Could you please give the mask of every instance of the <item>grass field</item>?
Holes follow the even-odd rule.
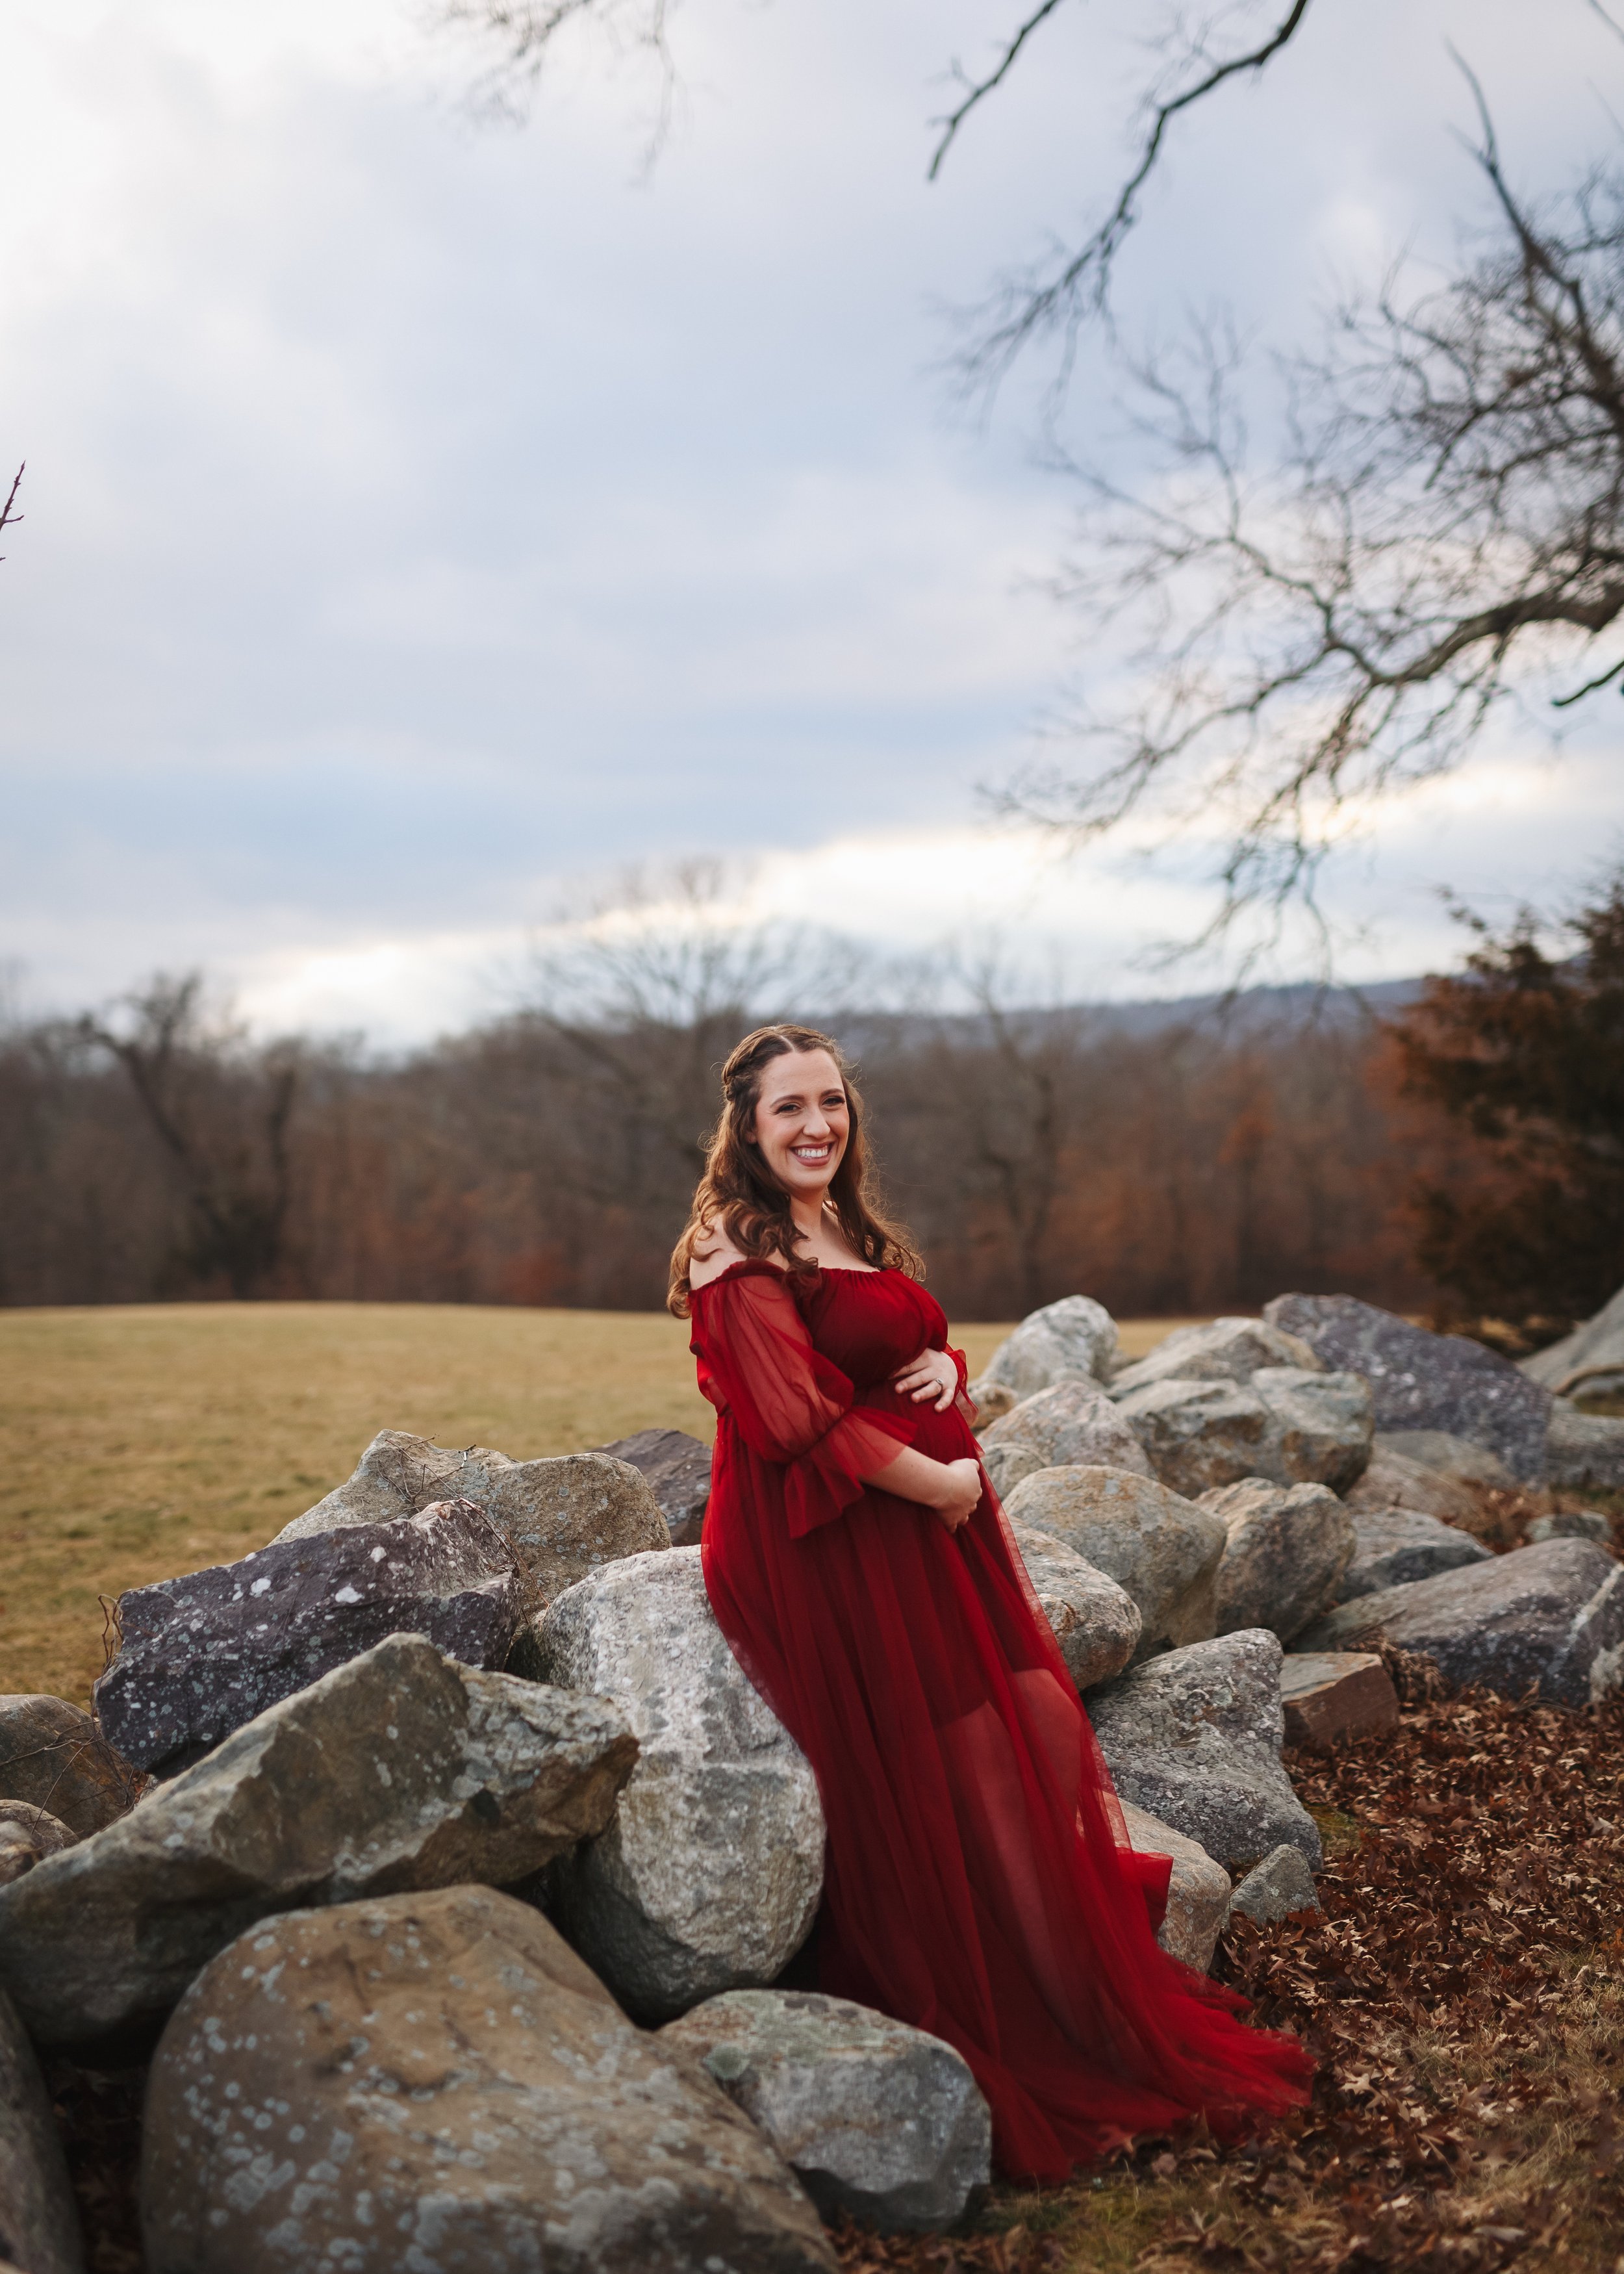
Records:
[[[685,1328],[662,1314],[590,1313],[447,1306],[290,1304],[166,1306],[0,1312],[0,1691],[43,1690],[85,1702],[103,1661],[102,1596],[244,1554],[342,1480],[377,1428],[394,1426],[455,1447],[484,1442],[520,1459],[581,1449],[651,1426],[677,1427],[709,1439],[712,1415],[695,1390]],[[974,1372],[1010,1329],[989,1323],[957,1328]],[[1124,1340],[1139,1355],[1177,1321],[1125,1327]]]

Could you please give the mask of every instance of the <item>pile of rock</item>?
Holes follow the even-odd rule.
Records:
[[[989,2112],[962,2059],[942,2042],[792,1984],[822,1893],[824,1825],[810,1767],[737,1666],[708,1609],[695,1540],[710,1482],[708,1449],[674,1431],[648,1431],[594,1452],[529,1463],[384,1431],[342,1484],[254,1555],[124,1597],[119,1651],[98,1687],[96,1720],[56,1699],[0,1700],[0,2258],[53,2274],[82,2263],[31,2044],[98,2060],[152,2056],[142,2201],[151,2266],[203,2274],[300,2264],[832,2269],[821,2219],[847,2210],[888,2227],[951,2223],[989,2173]],[[1523,1546],[1495,1555],[1472,1532],[1485,1495],[1571,1482],[1574,1422],[1585,1424],[1591,1467],[1614,1460],[1624,1424],[1575,1412],[1526,1371],[1347,1299],[1282,1298],[1265,1316],[1181,1331],[1132,1366],[1102,1306],[1074,1296],[1024,1321],[978,1383],[986,1467],[1116,1783],[1130,1841],[1174,1858],[1164,1946],[1203,1968],[1231,1910],[1270,1919],[1312,1903],[1320,1844],[1282,1756],[1391,1728],[1399,1710],[1378,1645],[1430,1654],[1450,1679],[1581,1702],[1618,1684],[1624,1668],[1624,1590],[1603,1516],[1548,1509]]]

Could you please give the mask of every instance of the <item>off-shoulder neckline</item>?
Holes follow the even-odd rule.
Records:
[[[793,1276],[785,1267],[761,1257],[741,1257],[734,1260],[713,1277],[689,1290],[689,1299],[724,1284],[737,1273],[767,1272],[788,1283]],[[888,1275],[895,1267],[838,1266],[816,1265],[814,1269],[816,1276],[880,1276]]]

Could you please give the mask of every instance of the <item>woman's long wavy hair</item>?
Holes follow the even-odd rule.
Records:
[[[922,1264],[906,1231],[888,1220],[878,1203],[864,1140],[861,1101],[845,1058],[835,1041],[816,1030],[795,1025],[773,1025],[756,1029],[736,1046],[722,1069],[723,1109],[707,1143],[705,1171],[696,1189],[688,1221],[673,1254],[667,1304],[677,1317],[688,1316],[690,1262],[695,1247],[718,1228],[745,1256],[778,1259],[791,1273],[811,1276],[818,1267],[797,1250],[789,1193],[767,1168],[754,1134],[764,1069],[776,1057],[823,1050],[833,1058],[846,1094],[850,1120],[849,1141],[827,1194],[852,1250],[875,1268],[897,1268],[922,1277]]]

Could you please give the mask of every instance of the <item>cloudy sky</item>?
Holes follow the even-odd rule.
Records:
[[[976,792],[1020,765],[1056,687],[1091,667],[1086,630],[1043,595],[1073,511],[1068,486],[1036,463],[1030,393],[1016,385],[984,422],[960,415],[940,373],[950,307],[1096,208],[1126,148],[1142,5],[1062,10],[930,186],[925,170],[949,60],[981,64],[1021,11],[966,0],[684,0],[671,19],[679,82],[670,135],[644,165],[659,87],[639,62],[583,42],[561,55],[523,125],[478,123],[460,99],[479,61],[398,0],[12,0],[0,21],[0,455],[29,466],[0,577],[0,957],[26,1009],[98,1001],[154,968],[207,966],[266,1028],[314,1022],[405,1041],[500,1007],[528,937],[628,864],[725,855],[739,911],[823,921],[899,947],[998,930],[1083,995],[1155,992],[1142,952],[1200,920],[1204,847],[1146,862],[1132,846],[1062,865],[1030,836],[992,829]],[[1319,0],[1317,19],[1263,81],[1190,120],[1123,272],[1130,327],[1226,301],[1267,341],[1303,337],[1315,305],[1404,245],[1442,252],[1477,192],[1455,133],[1471,123],[1451,39],[1479,72],[1516,180],[1543,191],[1611,144],[1624,102],[1624,47],[1583,0]],[[1506,900],[1562,892],[1624,839],[1624,785],[1605,716],[1553,764],[1535,733],[1508,724],[1471,776],[1417,794],[1380,825],[1333,880],[1350,974],[1403,974],[1453,953],[1436,886]],[[1074,402],[1072,440],[1109,453],[1110,414],[1087,372]]]

